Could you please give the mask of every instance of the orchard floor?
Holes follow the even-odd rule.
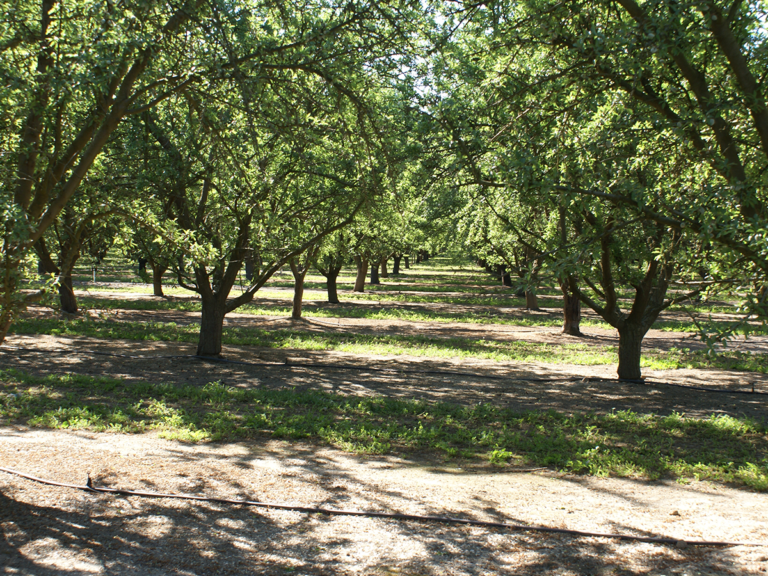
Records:
[[[378,574],[383,575],[586,574],[760,574],[765,572],[768,549],[757,547],[683,547],[504,530],[254,509],[199,502],[100,495],[39,485],[4,474],[0,475],[0,569],[2,573],[41,576],[84,574],[156,575],[269,574]],[[768,499],[763,495],[704,484],[649,483],[625,480],[453,468],[427,462],[416,463],[391,457],[363,458],[316,446],[273,441],[187,445],[143,435],[127,436],[0,427],[0,462],[34,474],[82,485],[88,472],[97,484],[126,488],[417,514],[443,514],[478,519],[673,538],[768,541]]]
[[[604,539],[352,517],[333,517],[196,502],[99,495],[37,484],[0,472],[0,574],[41,575],[120,574],[150,575],[281,574],[479,575],[484,574],[645,574],[654,575],[763,574],[768,570],[768,547],[682,547]],[[88,473],[95,482],[109,487],[295,503],[301,505],[440,515],[603,532],[690,539],[768,542],[768,496],[709,482],[646,481],[567,475],[544,469],[529,471],[472,461],[447,461],[428,454],[364,457],[312,443],[267,440],[189,444],[160,439],[153,433],[132,435],[37,429],[6,422],[0,429],[0,465],[54,480],[83,484]],[[556,410],[563,413],[607,413],[615,409],[664,414],[679,412],[702,418],[718,413],[767,421],[766,396],[731,393],[735,389],[768,392],[768,374],[721,370],[644,370],[648,383],[617,383],[613,365],[592,366],[410,356],[356,355],[351,353],[225,346],[225,358],[243,363],[204,362],[193,358],[194,344],[14,334],[0,350],[0,368],[14,368],[37,375],[69,372],[147,382],[198,385],[216,381],[235,387],[315,389],[342,394],[409,398],[467,404],[488,402],[521,410]],[[564,338],[557,328],[353,318],[309,318],[298,323],[302,331],[482,338],[605,346],[617,344],[615,331],[585,328],[586,339]],[[198,323],[199,313],[170,310],[90,310],[109,321]],[[688,333],[651,331],[645,344],[661,349],[699,346]],[[280,317],[230,314],[228,324],[267,328],[297,328],[297,324]],[[356,306],[403,306],[457,311],[460,306],[428,303],[383,304],[360,301]],[[768,339],[758,336],[736,346],[751,353],[768,352]],[[723,392],[704,392],[667,384],[718,388]],[[110,298],[149,298],[141,294],[103,294]],[[31,316],[53,315],[48,309],[32,309]],[[309,290],[306,298],[321,300],[321,293]],[[557,309],[543,310],[542,317],[557,316]],[[497,313],[516,314],[514,308],[495,309]]]
[[[169,500],[111,497],[40,485],[0,473],[0,573],[31,575],[107,574],[413,574],[762,574],[768,566],[768,547],[688,548],[611,540],[348,517],[332,517]],[[303,505],[433,514],[603,532],[690,539],[768,542],[768,498],[763,494],[702,482],[688,484],[570,476],[547,471],[499,470],[483,463],[451,463],[418,454],[407,457],[365,457],[304,443],[273,441],[230,442],[189,445],[152,436],[29,429],[21,425],[0,428],[0,465],[59,481],[83,484],[88,472],[97,484],[121,488],[288,502]],[[382,395],[470,403],[488,400],[520,408],[555,409],[564,412],[630,410],[698,414],[725,413],[765,419],[764,397],[700,392],[676,387],[610,383],[612,368],[405,357],[361,357],[350,354],[227,347],[227,358],[264,365],[208,363],[182,357],[195,351],[188,343],[119,341],[45,336],[13,336],[0,355],[0,365],[38,374],[68,372],[200,385],[216,380],[234,386],[318,388],[339,393]],[[653,374],[653,379],[683,383],[739,381],[740,373],[690,370]]]

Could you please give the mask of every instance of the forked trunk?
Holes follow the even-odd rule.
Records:
[[[392,275],[396,275],[400,274],[400,264],[402,257],[403,256],[395,256],[393,259],[394,263],[393,264],[393,268]]]
[[[364,289],[367,272],[367,267],[368,263],[367,260],[359,256],[355,256],[354,258],[356,265],[357,270],[355,282],[353,290],[355,292],[364,292]]]
[[[197,354],[199,356],[220,356],[222,347],[223,322],[225,314],[225,308],[223,303],[218,303],[215,299],[209,300],[203,299],[202,304],[201,324]]]
[[[638,380],[641,378],[641,348],[642,342],[645,332],[641,327],[632,324],[626,323],[619,329],[619,359],[617,372],[619,379]]]
[[[581,302],[579,298],[570,293],[567,287],[563,287],[564,302],[563,307],[564,318],[563,329],[563,334],[575,336],[581,336],[580,328],[581,312]]]
[[[537,296],[535,292],[530,290],[525,291],[526,303],[526,308],[529,310],[540,310],[538,303]]]
[[[62,311],[72,314],[76,313],[78,309],[77,302],[73,289],[71,274],[60,277],[59,286],[59,298]]]
[[[295,279],[292,312],[291,319],[297,320],[301,318],[303,298],[304,288],[304,284],[305,274],[299,274]]]
[[[404,256],[404,265],[405,269],[410,269],[409,262],[409,256],[405,255],[407,256]]]
[[[163,297],[164,295],[162,287],[162,277],[166,269],[167,268],[157,265],[153,266],[153,290],[154,296]]]
[[[381,278],[388,278],[387,265],[387,258],[383,258],[380,262],[380,274]]]
[[[379,268],[378,263],[374,262],[371,266],[371,272],[370,285],[379,285],[380,283],[379,276],[378,271],[379,273]]]
[[[337,278],[340,270],[332,268],[328,270],[328,275],[326,276],[327,282],[326,281],[327,286],[328,302],[331,303],[338,304],[339,302],[337,291]]]

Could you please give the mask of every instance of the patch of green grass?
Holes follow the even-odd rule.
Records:
[[[424,357],[455,358],[479,358],[497,361],[533,362],[555,364],[597,365],[615,364],[619,361],[617,348],[610,346],[601,347],[584,344],[552,344],[514,340],[510,341],[461,338],[440,338],[420,336],[319,333],[296,330],[272,330],[228,325],[223,332],[223,341],[227,344],[298,350],[330,350],[369,355],[408,355]],[[86,336],[98,338],[163,341],[197,342],[200,327],[196,324],[124,322],[91,320],[25,319],[16,322],[12,327],[16,334],[47,334],[59,336]],[[644,350],[641,366],[654,369],[713,368],[768,373],[768,356],[730,351],[711,356],[701,351],[671,349],[666,352],[659,350]]]
[[[13,369],[0,371],[0,422],[25,422],[31,426],[131,433],[155,430],[165,437],[191,442],[261,437],[316,440],[351,452],[411,454],[421,450],[446,457],[483,458],[496,465],[517,464],[545,466],[571,473],[653,479],[669,477],[684,481],[705,479],[745,486],[762,491],[768,491],[768,428],[751,420],[724,416],[697,419],[678,414],[662,417],[625,412],[569,416],[552,411],[520,413],[490,404],[470,406],[376,397],[345,396],[314,391],[243,389],[212,383],[202,387],[155,384],[69,374],[35,377]]]

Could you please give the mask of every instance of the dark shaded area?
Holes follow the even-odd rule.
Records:
[[[320,390],[341,394],[449,402],[468,405],[488,402],[519,411],[552,409],[567,414],[590,413],[603,414],[621,410],[666,415],[676,412],[702,418],[717,414],[751,418],[763,423],[768,421],[764,395],[710,393],[682,388],[593,379],[574,379],[572,375],[541,365],[514,363],[455,362],[439,359],[412,360],[400,358],[392,360],[368,359],[349,354],[309,351],[278,350],[250,347],[227,347],[226,354],[229,359],[279,364],[272,367],[204,362],[187,358],[158,358],[165,355],[193,354],[193,345],[167,342],[108,342],[85,338],[72,339],[71,353],[52,355],[44,362],[40,354],[0,349],[0,367],[20,369],[37,376],[70,372],[148,382],[200,385],[218,381],[223,384],[240,388],[263,387],[274,389],[294,388],[304,390]],[[348,364],[383,370],[375,371],[311,368],[296,363]],[[127,358],[78,354],[77,347],[148,358]],[[735,375],[734,381],[702,382],[698,384],[743,388],[741,376]],[[484,374],[499,377],[493,380],[446,374],[431,374],[440,371]]]

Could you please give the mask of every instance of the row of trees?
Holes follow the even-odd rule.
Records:
[[[330,295],[341,264],[352,256],[359,272],[355,288],[362,289],[367,272],[417,249],[451,243],[526,294],[528,308],[537,308],[536,287],[542,277],[554,278],[564,294],[564,331],[578,336],[581,304],[591,308],[620,332],[619,377],[640,378],[641,341],[662,310],[675,303],[717,290],[741,299],[746,318],[766,318],[768,115],[765,105],[766,16],[760,3],[652,0],[639,5],[633,0],[428,3],[407,1],[285,4],[268,0],[94,3],[43,0],[36,3],[7,1],[0,41],[0,170],[4,182],[0,341],[19,312],[46,292],[22,290],[21,265],[33,255],[56,277],[64,309],[75,309],[70,272],[82,252],[102,253],[116,237],[150,265],[158,294],[163,272],[171,270],[180,285],[200,295],[203,309],[198,354],[219,355],[224,315],[249,301],[278,269],[290,266],[297,283],[294,316],[299,316],[303,279],[312,261],[328,279]],[[243,267],[249,282],[245,291],[231,292]]]

